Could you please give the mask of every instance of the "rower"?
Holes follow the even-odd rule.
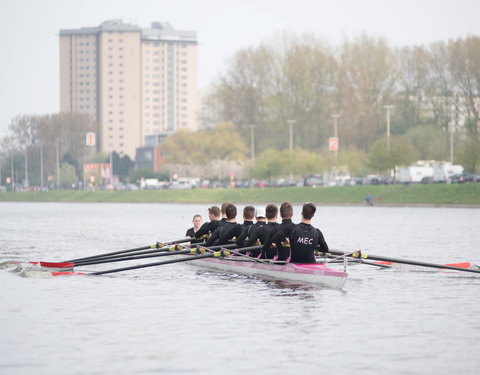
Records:
[[[290,234],[289,239],[291,250],[291,256],[289,261],[292,263],[316,263],[315,256],[315,249],[317,248],[322,252],[328,252],[329,249],[322,233],[318,228],[314,228],[311,224],[311,220],[316,212],[316,206],[312,203],[307,202],[303,205],[301,214],[302,218],[301,223],[296,225]]]
[[[265,209],[263,208],[256,208],[255,213],[256,223],[245,228],[237,239],[236,243],[239,248],[245,247],[245,242],[257,229],[266,224]]]
[[[201,215],[197,214],[195,215],[194,215],[192,220],[193,226],[193,227],[188,229],[186,232],[186,237],[196,238],[195,237],[195,235],[198,230],[199,230],[202,223],[202,219]],[[195,240],[197,239],[191,241],[191,243],[201,242],[199,241],[201,240]]]
[[[280,215],[282,219],[282,223],[273,229],[263,247],[263,252],[266,254],[267,258],[272,258],[279,261],[285,261],[290,255],[290,245],[286,242],[286,238],[289,236],[295,225],[292,221],[293,213],[293,208],[292,204],[288,202],[283,202],[280,207]]]
[[[251,235],[248,240],[245,241],[245,246],[249,247],[254,246],[257,242],[262,245],[266,242],[271,231],[278,225],[277,221],[278,211],[278,207],[273,204],[268,204],[265,210],[266,212],[267,224],[262,226]],[[260,253],[260,256],[264,257],[265,254]]]
[[[228,220],[226,213],[226,208],[233,203],[228,202],[223,202],[221,206],[221,213],[222,217],[220,221],[219,226],[224,225]]]
[[[220,225],[213,233],[211,237],[206,241],[206,246],[219,245],[225,245],[231,243],[235,243],[236,238],[241,234],[241,225],[236,222],[237,209],[235,205],[229,203],[226,207],[226,217],[227,221],[224,225]]]
[[[245,206],[243,210],[243,217],[244,221],[242,225],[241,223],[242,228],[242,232],[248,228],[249,226],[253,225],[253,221],[255,214],[255,208],[252,206]]]
[[[210,221],[203,224],[195,233],[195,237],[198,239],[202,238],[203,239],[208,238],[218,227],[221,214],[221,209],[217,206],[213,206],[208,209],[208,216]]]

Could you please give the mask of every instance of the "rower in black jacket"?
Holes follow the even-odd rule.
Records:
[[[300,224],[296,225],[290,234],[289,239],[291,250],[291,256],[289,261],[292,263],[316,263],[315,256],[315,249],[318,249],[322,252],[328,252],[329,249],[322,233],[318,228],[314,228],[311,224],[311,220],[315,214],[316,208],[314,204],[310,203],[305,203],[302,209],[302,220]]]
[[[242,232],[248,228],[249,226],[253,225],[253,221],[255,214],[255,208],[252,206],[245,206],[243,210],[243,219],[244,221],[242,225],[241,223]]]
[[[235,243],[236,238],[241,234],[241,225],[236,222],[237,209],[235,205],[229,204],[226,208],[226,214],[227,222],[223,225],[219,226],[213,233],[211,237],[206,241],[206,246],[221,245],[225,245],[231,243]]]
[[[279,224],[277,222],[278,208],[275,204],[270,204],[266,206],[265,212],[266,210],[267,225],[263,225],[250,236],[248,240],[245,241],[245,246],[248,247],[256,245],[258,241],[262,246],[267,240],[271,231]],[[251,252],[251,256],[257,256],[259,255],[264,258],[266,256],[260,251]]]
[[[226,212],[227,207],[233,203],[227,202],[223,202],[221,206],[221,213],[222,217],[220,220],[219,224],[220,226],[226,224],[228,220]]]
[[[266,225],[265,210],[262,208],[260,208],[255,211],[256,223],[253,224],[245,227],[239,237],[237,237],[236,243],[239,248],[246,247],[245,243],[247,239],[251,237],[261,226]],[[259,252],[257,252],[258,256]]]
[[[198,239],[205,239],[209,237],[218,227],[221,214],[220,208],[216,206],[211,206],[213,207],[208,208],[208,214],[210,221],[203,224],[195,233],[195,237]]]
[[[282,223],[274,228],[271,232],[266,242],[264,243],[262,251],[268,258],[272,258],[276,260],[283,261],[290,257],[290,245],[285,243],[287,236],[288,238],[295,225],[292,221],[293,212],[293,208],[292,204],[288,202],[284,202],[280,207],[280,215],[282,219]]]

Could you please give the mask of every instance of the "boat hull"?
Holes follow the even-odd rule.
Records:
[[[332,269],[320,263],[310,264],[295,264],[291,263],[285,264],[277,264],[269,262],[260,262],[248,259],[237,260],[233,258],[205,258],[189,262],[190,264],[225,271],[251,275],[256,275],[281,280],[305,283],[315,284],[335,289],[342,289],[347,279],[348,273]]]

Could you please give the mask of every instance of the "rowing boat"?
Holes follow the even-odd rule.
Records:
[[[309,264],[278,263],[266,261],[259,261],[251,258],[231,257],[224,258],[206,258],[192,261],[188,263],[198,266],[225,271],[251,275],[258,275],[264,277],[281,280],[321,285],[333,289],[342,289],[349,273],[330,268],[324,264],[319,263]]]

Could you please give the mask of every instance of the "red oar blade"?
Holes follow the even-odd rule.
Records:
[[[74,267],[74,263],[68,262],[40,262],[40,266],[42,267],[51,268],[72,268]]]
[[[51,274],[53,276],[63,276],[80,275],[85,275],[86,273],[75,272],[71,271],[52,271]]]
[[[460,263],[456,263],[446,264],[446,266],[450,266],[455,267],[469,269],[478,269],[478,267],[476,265],[469,262],[462,262]]]

